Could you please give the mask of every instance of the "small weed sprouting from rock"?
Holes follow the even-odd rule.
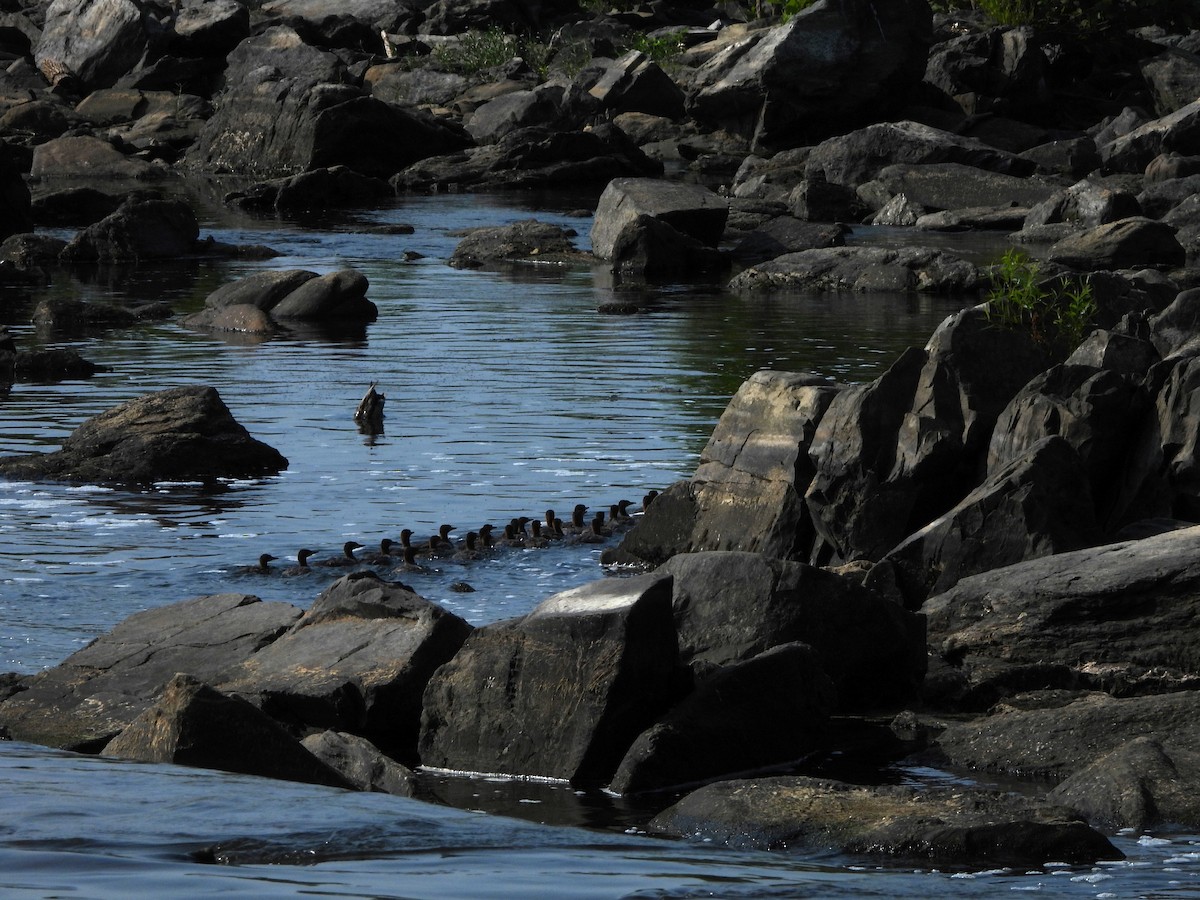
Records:
[[[680,29],[658,34],[635,33],[628,42],[628,49],[640,51],[661,67],[668,68],[673,65],[684,49],[683,38],[684,29]]]
[[[1159,25],[1170,30],[1188,30],[1200,24],[1200,9],[1195,4],[1178,0],[971,0],[969,5],[983,11],[994,21],[1002,25],[1026,25],[1068,29],[1080,32],[1123,31],[1148,25]]]
[[[485,31],[471,30],[463,33],[455,43],[437,46],[432,54],[439,68],[444,71],[465,75],[473,75],[504,64],[520,54],[517,40],[496,26]]]
[[[1048,286],[1040,277],[1040,266],[1019,250],[1013,249],[1005,253],[992,277],[993,286],[988,297],[987,314],[990,321],[1001,327],[1026,331],[1034,341],[1058,358],[1064,358],[1080,343],[1090,327],[1097,308],[1091,285],[1085,280],[1074,280],[1064,275],[1056,285]]]

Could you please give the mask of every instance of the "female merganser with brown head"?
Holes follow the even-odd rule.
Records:
[[[264,553],[259,556],[257,565],[243,567],[237,571],[241,574],[252,574],[259,575],[272,574],[273,570],[269,567],[269,563],[278,558],[268,553]]]

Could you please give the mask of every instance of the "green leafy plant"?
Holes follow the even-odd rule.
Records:
[[[439,68],[445,71],[466,75],[473,75],[490,68],[504,64],[520,53],[515,39],[496,26],[485,31],[471,30],[463,33],[455,43],[439,45],[434,49],[432,54]]]
[[[637,50],[643,53],[660,66],[666,68],[673,64],[684,49],[682,38],[683,30],[679,29],[671,32],[653,35],[640,32],[633,34],[627,45],[624,49]]]
[[[1001,327],[1024,330],[1039,344],[1056,357],[1065,357],[1079,344],[1090,327],[1097,308],[1092,287],[1086,280],[1073,280],[1064,276],[1055,284],[1041,278],[1040,265],[1019,250],[1013,249],[1005,253],[992,276],[993,285],[988,297],[987,315],[990,321]]]

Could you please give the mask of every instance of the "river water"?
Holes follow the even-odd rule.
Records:
[[[203,233],[230,243],[267,244],[283,255],[267,261],[227,260],[56,275],[46,293],[131,304],[167,299],[179,313],[197,310],[215,287],[263,268],[358,269],[368,276],[380,319],[361,329],[295,331],[266,340],[189,331],[175,321],[76,335],[39,333],[27,323],[38,294],[6,291],[0,313],[21,346],[71,347],[108,370],[90,379],[52,385],[18,384],[0,400],[0,452],[53,450],[81,421],[121,401],[173,385],[212,384],[250,434],[278,448],[291,462],[280,476],[205,488],[169,483],[145,491],[0,481],[0,671],[34,672],[57,663],[134,611],[203,594],[235,590],[306,607],[332,576],[284,579],[238,573],[265,551],[288,563],[302,546],[333,554],[348,539],[372,546],[408,527],[420,538],[448,522],[458,537],[484,523],[633,500],[690,473],[718,416],[741,382],[755,370],[811,371],[845,383],[871,379],[965,300],[894,296],[727,295],[717,290],[672,288],[628,294],[597,271],[544,266],[513,272],[455,270],[445,265],[459,229],[536,217],[576,228],[584,250],[591,221],[571,211],[595,198],[453,196],[402,198],[386,209],[296,223],[237,216],[197,195]],[[746,853],[641,834],[645,810],[550,783],[430,780],[429,795],[455,806],[73,755],[0,741],[0,897],[182,896],[599,897],[991,896],[1007,890],[1082,897],[1200,897],[1200,840],[1186,834],[1118,835],[1127,862],[1106,866],[943,872],[830,856]],[[405,578],[415,589],[478,625],[523,613],[556,591],[603,577],[596,546],[517,551],[469,567],[451,564]],[[385,434],[363,436],[352,421],[353,408],[372,381],[387,396]],[[618,296],[643,303],[637,315],[603,316],[596,307]]]

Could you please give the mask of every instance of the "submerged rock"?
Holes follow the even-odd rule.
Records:
[[[954,789],[934,790],[895,786],[869,787],[803,777],[779,777],[754,780],[726,781],[700,788],[654,818],[650,827],[660,832],[714,841],[742,849],[804,849],[935,861],[939,863],[1034,865],[1053,861],[1083,863],[1124,858],[1106,838],[1063,808],[994,791]]]

